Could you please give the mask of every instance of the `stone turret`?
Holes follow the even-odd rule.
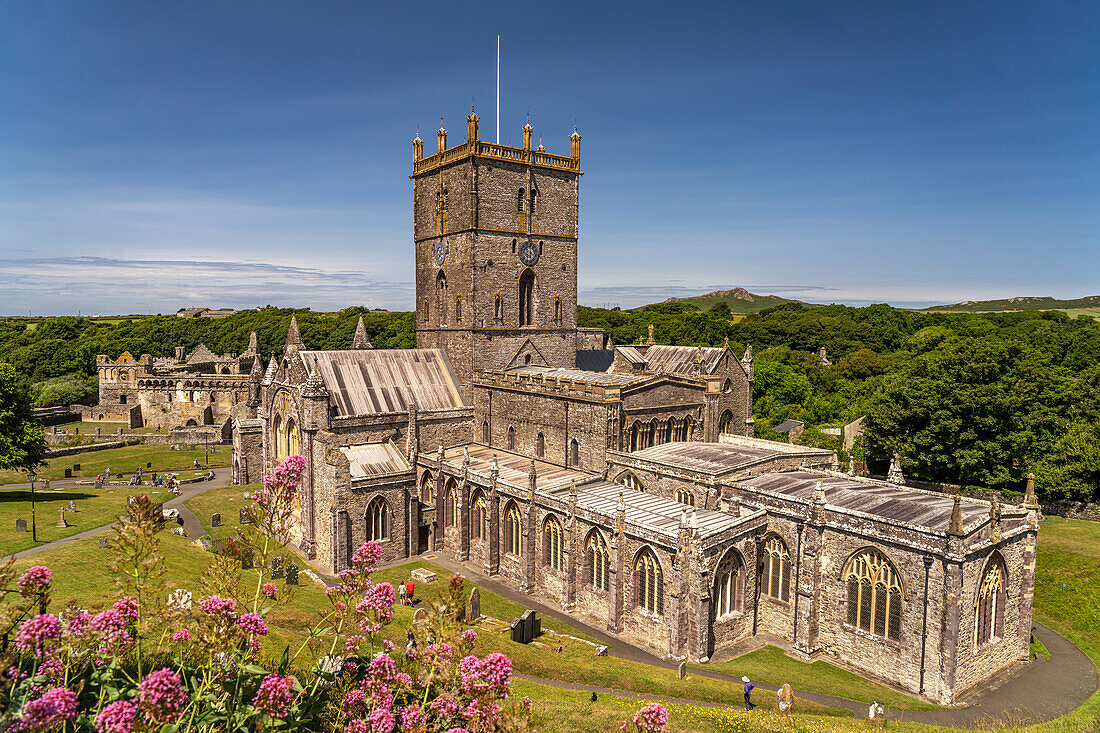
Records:
[[[467,141],[474,142],[478,140],[478,127],[479,119],[472,104],[471,109],[471,113],[467,118]]]
[[[414,162],[419,161],[423,159],[423,142],[419,136],[419,131],[417,128],[415,139],[412,141],[413,147]]]
[[[441,116],[441,125],[437,132],[437,144],[438,152],[441,153],[445,151],[447,147],[447,131],[443,125],[443,119]]]
[[[328,391],[315,364],[314,363],[307,380],[301,388],[300,394],[304,402],[303,417],[303,430],[312,431],[328,427],[329,408],[328,397]]]
[[[954,502],[948,532],[948,536],[961,537],[964,535],[961,508],[961,496],[957,493],[954,497]]]
[[[258,355],[259,352],[258,347],[258,337],[257,332],[253,331],[250,334],[248,346],[244,356],[253,355]]]
[[[523,149],[530,151],[532,147],[532,137],[533,129],[530,124],[529,119],[529,113],[528,116],[527,121],[523,129]]]
[[[288,328],[288,332],[284,348],[284,356],[288,357],[305,347],[302,340],[296,318],[293,314]]]
[[[355,350],[368,349],[372,349],[373,347],[368,337],[362,316],[360,314],[353,339],[351,343],[350,349]]]
[[[528,479],[528,500],[532,502],[534,501],[537,484],[537,478],[536,463],[534,458],[531,458]]]
[[[655,328],[653,324],[649,324],[647,328],[647,338],[646,345],[655,345]]]
[[[748,343],[741,361],[742,366],[750,382],[754,380],[754,369],[752,345]]]
[[[893,457],[890,464],[887,476],[887,482],[899,485],[904,485],[905,479],[901,466],[900,457],[899,453],[894,453]]]
[[[417,412],[417,407],[415,403],[410,403],[408,407],[409,416],[406,439],[406,453],[410,465],[415,466],[418,458],[418,446],[419,442]]]
[[[1029,508],[1038,508],[1039,504],[1037,500],[1037,496],[1035,490],[1035,478],[1033,473],[1028,473],[1027,480],[1025,498],[1023,506]]]
[[[581,137],[577,130],[576,125],[572,134],[570,137],[570,157],[575,160],[579,160],[580,154],[580,145]]]
[[[264,376],[262,384],[267,386],[272,385],[277,375],[278,365],[276,356],[273,354],[269,362],[268,367]]]
[[[257,355],[253,360],[252,366],[249,377],[248,396],[246,404],[250,412],[250,418],[255,416],[255,408],[260,407],[262,396],[262,386],[264,379],[264,373],[260,357]]]

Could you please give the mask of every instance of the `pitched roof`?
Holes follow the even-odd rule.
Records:
[[[631,346],[621,346],[615,347],[615,351],[633,364],[645,364],[646,360],[644,356],[635,348]]]
[[[351,479],[387,474],[396,473],[409,470],[410,466],[405,458],[391,442],[362,444],[338,448],[349,459]]]
[[[411,403],[421,410],[435,410],[466,407],[443,351],[435,349],[375,349],[330,351],[300,351],[299,355],[307,373],[316,367],[329,393],[330,402],[336,409],[338,416],[380,414],[406,411]]]
[[[754,462],[779,456],[787,456],[793,453],[820,454],[829,454],[816,448],[805,448],[797,452],[771,448],[764,446],[756,446],[688,441],[690,442],[670,442],[629,453],[630,458],[659,462],[666,465],[693,471],[714,474],[722,474]]]
[[[187,364],[200,364],[210,363],[219,359],[214,353],[203,344],[199,344],[187,357]]]
[[[643,382],[651,378],[649,376],[616,374],[602,371],[587,371],[578,369],[532,366],[527,366],[508,371],[512,374],[526,374],[535,377],[545,377],[548,381],[558,379],[604,385],[618,385],[627,386]]]
[[[702,348],[691,346],[683,346],[661,345],[650,345],[646,350],[644,356],[647,371],[678,374],[695,374],[695,360],[700,351],[702,356],[702,373],[707,374],[714,372],[724,351],[722,347],[712,347]]]
[[[579,370],[605,372],[612,365],[614,358],[614,350],[578,350],[576,353],[576,365]]]

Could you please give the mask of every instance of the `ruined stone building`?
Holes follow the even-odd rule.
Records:
[[[840,473],[832,452],[752,437],[752,352],[654,343],[605,348],[602,332],[576,327],[580,135],[572,133],[569,157],[532,147],[532,128],[524,127],[522,148],[482,142],[473,112],[463,141],[449,147],[441,126],[436,153],[425,158],[419,135],[413,142],[414,237],[418,349],[373,350],[361,326],[346,351],[309,351],[292,320],[283,354],[249,373],[246,398],[235,419],[233,472],[238,483],[257,482],[287,455],[301,454],[307,463],[295,511],[295,542],[300,552],[334,572],[343,568],[360,542],[378,540],[387,561],[437,551],[667,658],[706,661],[755,642],[776,644],[805,659],[824,658],[946,704],[1028,656],[1038,511],[1032,490],[1022,509],[951,497]]]
[[[248,374],[254,368],[261,368],[257,345],[257,336],[253,331],[245,353],[216,355],[202,343],[188,354],[181,346],[176,348],[174,358],[155,358],[147,354],[136,359],[127,351],[114,360],[104,355],[96,356],[99,381],[99,402],[93,406],[73,406],[74,411],[80,411],[83,420],[124,422],[131,427],[148,427],[170,430],[174,428],[205,425],[223,427],[226,439],[231,433],[231,418],[238,405],[243,405],[248,393]]]

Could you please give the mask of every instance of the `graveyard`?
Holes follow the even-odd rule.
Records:
[[[210,446],[215,449],[208,452],[203,445],[189,447],[185,450],[174,450],[168,446],[142,445],[134,445],[125,447],[47,458],[47,465],[37,470],[39,486],[43,480],[56,481],[68,478],[79,479],[93,479],[109,467],[113,474],[131,474],[139,467],[147,471],[147,464],[159,472],[187,472],[193,468],[193,462],[197,459],[203,468],[215,468],[228,466],[231,460],[231,448],[227,446]],[[26,472],[0,470],[0,485],[25,484],[29,481]],[[66,477],[66,469],[71,473]]]

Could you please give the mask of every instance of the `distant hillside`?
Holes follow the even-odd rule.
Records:
[[[760,295],[751,293],[742,287],[735,287],[728,290],[718,290],[698,296],[686,298],[671,297],[663,302],[668,303],[682,302],[691,304],[703,310],[708,310],[719,302],[725,302],[732,313],[755,313],[780,304],[790,302],[799,302],[773,295]]]
[[[1064,300],[1046,296],[1023,296],[1004,299],[977,301],[965,301],[955,304],[930,307],[924,310],[931,311],[969,312],[967,313],[1048,310],[1062,310],[1074,315],[1078,313],[1086,313],[1090,315],[1100,315],[1100,294],[1081,298]]]

